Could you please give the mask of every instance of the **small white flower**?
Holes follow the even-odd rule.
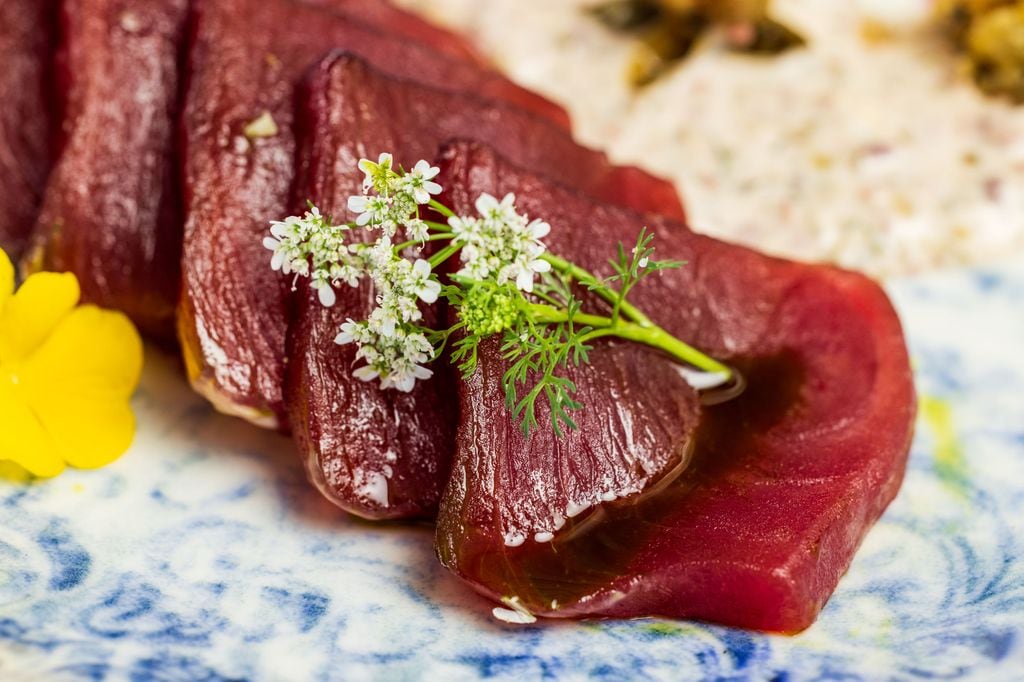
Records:
[[[436,195],[442,193],[442,187],[437,183],[432,181],[440,172],[439,167],[432,167],[426,160],[420,160],[402,179],[402,186],[411,193],[417,204],[424,205],[429,203],[432,195]]]
[[[469,243],[471,236],[478,231],[479,220],[457,216],[452,216],[447,220],[453,234],[457,237],[461,237],[464,243]]]
[[[410,283],[411,288],[422,301],[428,304],[432,304],[436,302],[438,298],[442,287],[439,281],[431,279],[431,266],[429,262],[422,259],[418,259],[413,266],[412,277]]]
[[[530,271],[525,269],[520,272],[516,278],[516,284],[519,289],[528,293],[532,293],[533,289],[534,274]]]
[[[389,235],[385,234],[378,239],[374,244],[366,249],[366,257],[371,269],[371,274],[378,274],[386,272],[387,268],[391,265],[395,258],[392,241]]]
[[[383,225],[389,221],[391,210],[391,203],[387,198],[379,196],[372,196],[368,197],[352,197],[349,201],[349,207],[362,205],[362,211],[352,211],[359,213],[356,223],[358,226],[363,227],[370,225]],[[354,201],[362,198],[364,202]]]
[[[519,289],[532,293],[535,274],[550,271],[550,265],[541,258],[546,249],[541,239],[550,233],[550,224],[540,220],[529,221],[527,217],[516,213],[514,194],[508,194],[500,201],[488,194],[482,194],[475,203],[481,217],[475,219],[455,217],[448,220],[454,236],[453,242],[461,245],[460,258],[464,265],[458,274],[477,280],[493,279],[500,284],[514,281]]]
[[[429,228],[425,221],[418,218],[414,218],[405,223],[405,227],[410,240],[424,242],[429,238]]]
[[[383,336],[388,337],[394,336],[399,320],[394,311],[379,305],[371,314],[369,320],[371,329]]]
[[[355,342],[362,337],[362,332],[363,326],[350,318],[341,325],[340,332],[335,339],[335,343],[339,345],[344,345]]]
[[[413,390],[416,381],[429,379],[434,373],[422,365],[433,360],[433,347],[423,333],[398,330],[391,337],[374,333],[371,322],[359,323],[349,319],[342,327],[336,341],[341,344],[354,342],[360,345],[355,357],[367,361],[365,365],[354,370],[353,375],[364,382],[379,378],[382,389],[394,388],[407,392]]]
[[[358,168],[365,174],[363,185],[364,191],[374,188],[380,190],[388,186],[394,175],[393,166],[393,156],[389,153],[383,153],[379,155],[378,162],[375,163],[367,159],[361,159],[358,163]]]
[[[365,267],[361,259],[351,251],[345,240],[349,227],[332,225],[329,219],[321,214],[317,207],[313,206],[303,217],[291,216],[282,221],[272,221],[270,230],[271,236],[263,239],[264,247],[273,251],[270,265],[274,271],[279,271],[286,275],[294,273],[298,277],[309,277],[324,305],[332,305],[336,297],[332,289],[343,281],[355,286],[364,273]]]
[[[271,266],[274,271],[280,271],[285,261],[286,255],[286,250],[282,248],[281,242],[276,239],[268,237],[263,240],[264,247],[272,251],[273,251]]]
[[[507,194],[500,202],[492,195],[485,193],[479,197],[475,203],[475,207],[482,218],[500,223],[514,223],[519,217],[515,210],[515,195],[512,193]]]
[[[516,277],[516,282],[519,289],[531,294],[533,290],[534,278],[537,273],[542,273],[550,271],[551,265],[546,261],[537,259],[529,262],[519,272]]]
[[[387,378],[382,381],[382,388],[386,389],[393,387],[400,391],[408,393],[412,391],[415,385],[416,380],[425,380],[431,378],[433,374],[432,370],[426,368],[412,363],[401,363]]]

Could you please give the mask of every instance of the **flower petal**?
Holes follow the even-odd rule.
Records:
[[[55,476],[62,472],[65,466],[38,417],[28,406],[22,395],[19,387],[6,380],[0,380],[0,458],[11,461],[36,476],[46,478]]]
[[[522,269],[519,273],[516,280],[517,288],[528,293],[532,293],[534,281],[534,273],[528,269]]]
[[[7,303],[0,318],[0,360],[7,362],[23,360],[44,343],[58,325],[77,305],[80,295],[78,280],[72,274],[40,273],[30,276]]]
[[[432,271],[432,267],[429,261],[422,259],[417,259],[413,265],[413,272],[417,275],[423,278],[429,277]]]
[[[428,281],[418,290],[418,295],[422,301],[428,304],[434,304],[438,299],[442,288],[440,283],[436,281]]]
[[[349,196],[347,203],[347,207],[350,212],[357,213],[362,213],[366,211],[367,201],[367,197],[360,195]]]
[[[551,230],[550,224],[540,220],[534,220],[531,224],[528,229],[531,237],[535,239],[541,239],[549,234]]]
[[[25,362],[20,373],[26,391],[30,393],[30,405],[45,402],[57,394],[99,400],[117,398],[127,400],[138,386],[143,360],[141,339],[131,322],[121,313],[100,310],[93,306],[83,306],[76,309],[61,322],[41,347]]]
[[[15,273],[14,266],[6,253],[0,248],[0,312],[2,312],[6,303],[14,292],[15,278]]]
[[[358,368],[353,371],[353,376],[365,382],[371,381],[379,376],[378,372],[371,367],[367,365]]]
[[[499,205],[497,199],[493,196],[487,193],[482,193],[475,202],[475,208],[481,216],[485,216],[490,212],[498,208]]]
[[[328,308],[333,307],[336,302],[336,295],[334,289],[329,285],[323,286],[318,289],[318,298],[321,305]]]
[[[131,445],[135,430],[135,420],[128,402],[139,381],[143,360],[141,339],[131,322],[122,314],[98,309],[93,306],[84,306],[76,309],[61,322],[41,347],[26,361],[20,374],[23,392],[29,407],[37,416],[60,458],[78,468],[100,467],[119,457]]]
[[[133,442],[136,426],[135,417],[127,400],[123,398],[97,399],[84,399],[69,395],[51,395],[44,404],[34,406],[36,411],[53,443],[58,456],[69,465],[82,469],[98,468],[111,463],[125,453]]]

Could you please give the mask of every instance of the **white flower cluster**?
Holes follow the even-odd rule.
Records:
[[[350,318],[343,326],[335,342],[339,344],[357,343],[358,347],[357,358],[365,360],[367,364],[356,369],[352,374],[364,382],[380,378],[382,389],[393,388],[406,392],[412,391],[416,381],[429,379],[434,373],[422,365],[433,360],[434,348],[426,336],[419,332],[409,332],[401,328],[395,329],[393,334],[385,335],[374,330],[371,321],[356,322]]]
[[[428,204],[432,197],[443,190],[434,180],[440,170],[421,159],[410,172],[400,173],[395,170],[393,156],[385,153],[375,163],[365,158],[358,163],[364,174],[363,194],[349,198],[348,209],[357,215],[356,224],[369,229],[380,229],[382,234],[373,245],[363,247],[359,252],[366,262],[366,269],[375,286],[377,306],[364,322],[345,322],[335,341],[339,344],[357,343],[357,357],[368,362],[355,370],[354,376],[365,381],[380,379],[382,388],[394,388],[407,392],[412,390],[416,380],[429,378],[433,373],[422,365],[433,359],[433,346],[416,324],[422,319],[419,302],[434,304],[439,296],[442,284],[433,277],[430,263],[422,258],[412,262],[396,254],[391,238],[403,227],[411,240],[424,242],[428,237],[428,226],[419,216],[419,206]]]
[[[370,264],[370,273],[376,288],[376,299],[378,307],[371,313],[370,321],[375,330],[390,336],[399,325],[417,322],[423,318],[418,305],[418,300],[431,305],[436,302],[441,290],[441,283],[433,278],[431,264],[426,260],[418,259],[413,263],[395,254],[390,239],[385,235],[374,245],[367,250],[367,259]]]
[[[540,240],[550,232],[550,225],[540,220],[532,220],[516,212],[514,194],[508,194],[500,201],[488,194],[482,194],[476,202],[479,218],[451,217],[449,224],[455,236],[452,242],[461,245],[460,258],[464,265],[458,274],[480,281],[492,279],[500,284],[514,281],[521,291],[532,292],[535,274],[550,271],[550,263],[541,259],[547,247]]]
[[[432,180],[441,172],[438,167],[431,167],[427,161],[421,160],[408,172],[400,173],[393,169],[393,156],[386,153],[380,155],[377,163],[364,159],[359,162],[359,169],[364,172],[363,193],[348,199],[348,209],[359,216],[355,222],[359,226],[382,230],[388,237],[393,237],[400,226],[404,227],[412,240],[424,241],[427,237],[427,225],[419,217],[419,206],[429,204],[432,195],[440,194],[442,187]]]
[[[407,392],[412,390],[417,379],[426,379],[433,375],[430,370],[422,366],[433,359],[433,346],[415,323],[422,319],[419,301],[429,304],[437,302],[442,286],[432,275],[430,262],[422,259],[412,262],[396,255],[389,236],[385,234],[374,244],[363,249],[369,272],[375,285],[377,306],[366,321],[357,322],[349,318],[334,341],[340,345],[355,343],[359,346],[356,358],[366,360],[367,364],[354,370],[354,376],[366,382],[380,378],[382,388],[394,388]]]
[[[440,170],[421,160],[409,172],[396,169],[391,154],[381,154],[376,163],[363,158],[358,165],[364,176],[361,195],[350,197],[347,208],[358,216],[353,224],[335,226],[312,205],[306,215],[273,222],[265,246],[273,251],[272,268],[310,278],[322,304],[329,307],[336,302],[335,288],[344,283],[354,287],[366,276],[373,280],[377,305],[365,321],[347,320],[334,341],[339,344],[357,344],[357,357],[367,363],[354,371],[354,376],[365,381],[379,379],[382,387],[411,391],[417,380],[429,378],[433,373],[423,365],[433,360],[434,349],[422,322],[420,303],[434,304],[443,290],[428,260],[402,258],[392,241],[401,228],[411,242],[429,240],[429,224],[420,218],[420,207],[431,203],[433,195],[441,194],[442,187],[434,181]],[[463,266],[459,274],[480,281],[491,280],[502,286],[513,281],[520,290],[532,292],[536,274],[548,271],[550,266],[542,257],[546,249],[541,240],[551,230],[548,224],[539,220],[532,221],[516,212],[514,194],[500,201],[484,193],[476,202],[479,218],[450,218],[451,244],[459,249]],[[353,226],[379,232],[375,242],[347,244],[345,239]],[[485,323],[493,318],[482,311]]]
[[[345,237],[350,228],[345,225],[332,225],[330,219],[320,214],[318,207],[312,206],[303,217],[292,216],[283,221],[272,221],[271,226],[271,236],[264,239],[264,246],[273,252],[271,263],[273,270],[309,278],[323,305],[331,306],[336,302],[335,288],[344,283],[356,287],[365,269],[365,264],[355,248],[346,244]]]

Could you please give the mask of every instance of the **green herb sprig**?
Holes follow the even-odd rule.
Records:
[[[733,379],[733,370],[668,333],[628,300],[631,293],[647,276],[686,265],[681,261],[655,259],[654,235],[644,227],[630,249],[620,242],[609,262],[612,274],[604,279],[549,251],[542,240],[551,229],[547,223],[519,214],[512,194],[500,199],[484,194],[476,201],[477,216],[460,216],[434,198],[442,189],[434,180],[440,171],[422,160],[407,172],[394,166],[392,155],[382,154],[376,163],[363,159],[359,165],[365,176],[362,194],[349,199],[349,208],[358,219],[338,226],[311,204],[306,215],[273,222],[265,246],[274,252],[271,265],[285,274],[309,278],[323,305],[335,304],[334,288],[370,279],[375,286],[377,306],[365,320],[349,320],[342,325],[335,343],[357,345],[357,358],[365,363],[353,372],[362,381],[379,380],[383,389],[413,390],[416,381],[429,379],[433,372],[426,366],[448,353],[464,379],[477,372],[482,344],[496,337],[506,368],[501,380],[506,406],[527,436],[539,427],[538,403],[546,402],[552,431],[560,438],[577,427],[572,414],[583,408],[568,370],[588,363],[594,340],[617,337],[661,350],[679,363],[702,372],[700,388],[727,383]],[[445,297],[454,313],[454,323],[440,330],[423,326],[421,304],[432,304]],[[352,229],[368,229],[379,234],[374,244],[347,243],[345,236]],[[456,256],[460,266],[443,285],[436,272]],[[421,206],[427,206],[447,220],[447,224],[421,219]],[[576,294],[585,290],[601,300],[587,308]],[[427,242],[443,245],[429,258],[419,257]],[[408,238],[395,244],[399,230]]]

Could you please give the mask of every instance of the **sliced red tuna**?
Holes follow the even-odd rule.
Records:
[[[336,54],[321,62],[310,76],[300,114],[303,133],[301,175],[295,189],[299,207],[309,199],[337,219],[345,215],[347,198],[359,193],[363,177],[354,161],[390,150],[408,168],[421,159],[434,159],[442,143],[453,137],[470,137],[488,142],[518,163],[542,173],[556,169],[565,182],[593,195],[643,208],[648,206],[647,195],[664,200],[651,204],[679,215],[683,212],[671,185],[637,170],[612,167],[604,155],[577,145],[566,131],[517,107],[473,95],[431,87],[383,75],[362,60],[346,54]],[[316,292],[304,288],[295,300],[296,318],[289,332],[287,398],[290,422],[311,478],[328,498],[354,514],[371,518],[399,518],[434,514],[448,474],[457,410],[453,388],[443,379],[419,383],[412,395],[383,389],[352,377],[356,349],[332,343],[341,325],[347,318],[365,319],[375,306],[371,285],[359,289],[341,288],[336,305],[328,309],[320,304]],[[627,175],[635,179],[628,192],[619,192],[615,181]]]
[[[197,4],[190,61],[190,83],[184,115],[186,221],[183,263],[183,299],[180,307],[179,333],[191,381],[222,410],[267,425],[283,425],[285,412],[282,395],[288,284],[268,267],[267,254],[261,244],[269,221],[288,214],[296,146],[292,128],[294,88],[311,65],[335,46],[357,52],[387,72],[407,75],[421,81],[471,91],[525,107],[564,125],[568,122],[563,110],[494,73],[467,62],[450,59],[407,37],[379,32],[340,13],[289,0],[238,0]]]
[[[687,266],[646,279],[630,298],[670,332],[742,370],[749,385],[743,396],[715,407],[702,407],[668,362],[646,347],[596,342],[591,364],[575,372],[584,409],[574,414],[581,428],[560,441],[544,430],[524,439],[504,405],[500,379],[504,364],[493,345],[483,353],[478,373],[460,390],[461,416],[452,476],[441,505],[437,537],[440,560],[484,595],[538,615],[553,617],[628,617],[654,615],[699,619],[760,630],[795,632],[810,626],[847,568],[862,538],[896,493],[903,476],[915,411],[911,372],[899,321],[881,288],[862,276],[830,267],[786,262],[682,230],[670,223],[601,204],[510,164],[482,146],[458,145],[443,158],[447,205],[468,213],[479,193],[516,193],[520,210],[550,222],[549,248],[603,275],[609,251],[618,240],[630,244],[645,224],[656,234],[657,257],[685,260]]]
[[[352,17],[382,30],[427,44],[438,51],[454,58],[473,61],[483,64],[483,60],[473,47],[461,36],[437,26],[412,13],[400,9],[385,0],[305,0],[311,4],[323,6],[334,11],[339,10]]]
[[[52,59],[56,46],[56,16],[57,4],[55,0],[3,0],[0,4],[0,126],[0,245],[12,258],[17,259],[24,247],[33,227],[52,159],[51,134],[54,125],[51,114]]]
[[[124,311],[149,335],[171,340],[174,336],[174,315],[179,289],[182,230],[181,201],[174,161],[176,124],[180,106],[179,68],[189,0],[64,0],[62,7],[61,79],[64,115],[61,153],[51,175],[33,239],[28,268],[75,272],[80,281],[84,301]]]

